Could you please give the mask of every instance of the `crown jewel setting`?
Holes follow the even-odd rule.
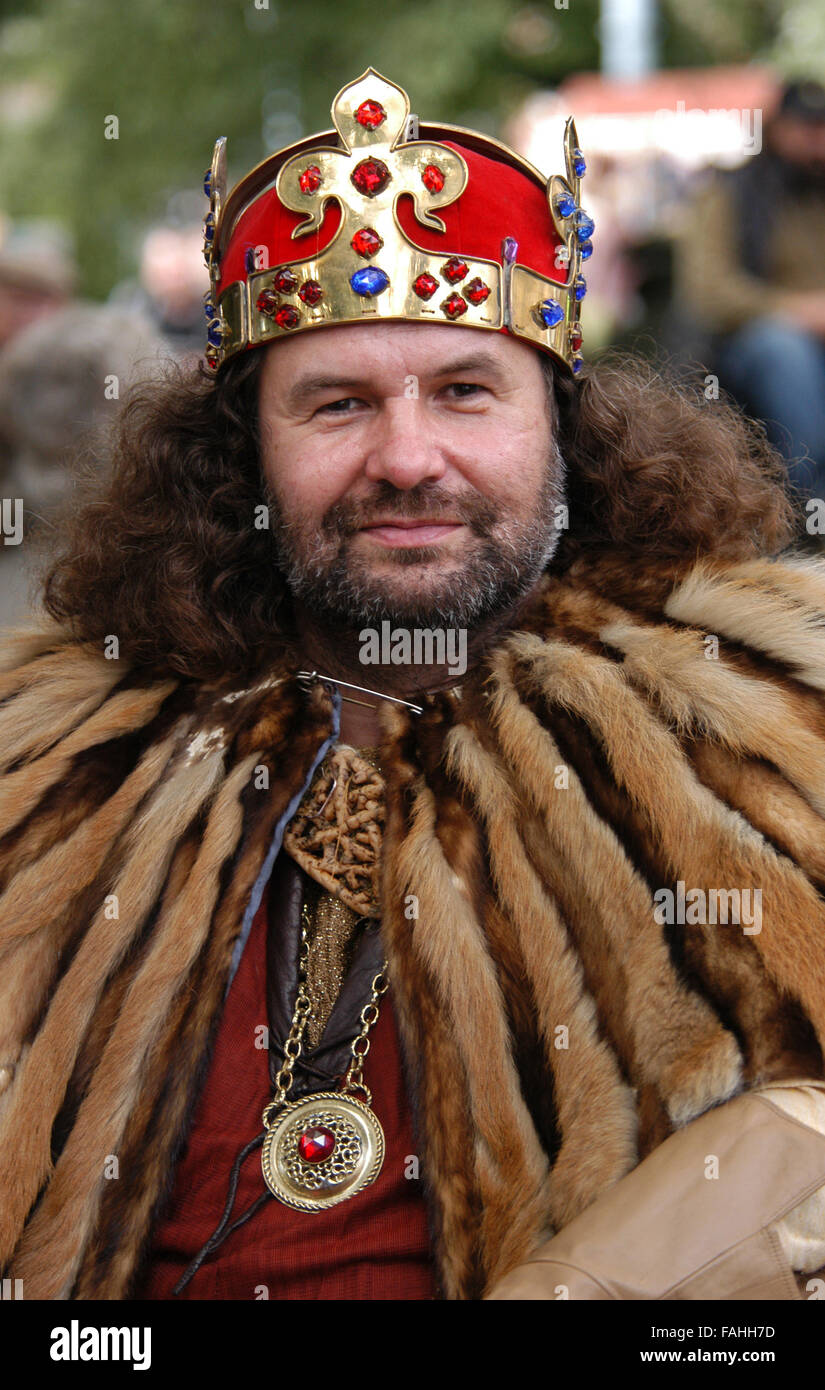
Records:
[[[331,109],[335,129],[270,156],[226,195],[226,140],[219,139],[203,187],[211,205],[204,224],[204,253],[211,285],[204,299],[207,327],[206,363],[212,371],[240,351],[300,331],[333,324],[395,319],[449,323],[509,332],[534,344],[577,372],[582,365],[579,305],[587,289],[580,265],[591,255],[594,222],[580,206],[580,181],[586,170],[572,118],[566,124],[564,139],[566,174],[547,178],[499,142],[458,127],[420,127],[403,90],[371,68],[337,94]],[[399,199],[411,202],[415,225],[445,242],[443,252],[419,244],[399,219]],[[473,179],[472,196],[485,198],[494,179],[507,180],[508,202],[488,196],[474,216],[464,195]],[[338,209],[338,225],[327,245],[317,249],[329,205]],[[460,238],[438,213],[456,207],[463,218]],[[483,236],[495,256],[473,254]],[[302,218],[291,229],[284,210]],[[261,237],[258,244],[249,241],[250,227]],[[420,138],[436,130],[442,139]],[[495,225],[508,217],[510,227]]]

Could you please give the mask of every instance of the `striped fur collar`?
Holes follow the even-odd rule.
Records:
[[[633,572],[619,558],[548,580],[528,613],[457,693],[426,697],[421,716],[384,704],[381,754],[388,792],[381,884],[382,922],[443,1295],[477,1298],[548,1234],[575,1216],[677,1127],[757,1081],[790,1074],[822,1075],[825,998],[825,563],[803,559],[697,566],[676,578]],[[188,1131],[228,984],[288,821],[338,729],[338,699],[319,684],[306,693],[290,669],[270,668],[246,689],[137,678],[50,626],[9,637],[0,675],[0,1154],[5,1191],[0,1220],[0,1266],[34,1298],[129,1298]],[[691,890],[760,889],[761,931],[748,935],[734,925],[657,922],[652,897],[681,883]],[[105,1180],[108,1156],[118,1156],[119,1181]]]

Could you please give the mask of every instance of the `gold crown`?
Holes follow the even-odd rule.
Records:
[[[204,186],[211,204],[205,225],[205,253],[212,287],[205,300],[208,323],[207,362],[213,370],[240,351],[295,333],[332,324],[404,319],[509,331],[551,354],[575,372],[581,364],[579,304],[586,288],[580,264],[590,254],[593,223],[580,206],[580,180],[585,168],[572,118],[566,122],[564,141],[566,175],[547,178],[500,142],[457,126],[421,126],[403,89],[371,69],[341,89],[331,107],[334,128],[272,154],[226,194],[226,140],[218,140]],[[436,251],[417,244],[399,222],[398,198],[410,194],[416,224],[448,239],[447,225],[437,212],[459,204],[467,222],[467,191],[471,182],[470,226],[457,244]],[[495,160],[504,192],[491,210],[477,155]],[[318,235],[330,200],[340,209],[340,223],[328,244],[318,251]],[[518,245],[526,239],[539,253],[540,271],[520,257]],[[465,253],[482,236],[498,258]],[[288,233],[280,209],[305,215]],[[315,245],[301,253],[301,240],[309,236]],[[250,228],[268,241],[249,241]],[[562,280],[549,275],[550,257]],[[464,152],[442,142],[448,138]]]

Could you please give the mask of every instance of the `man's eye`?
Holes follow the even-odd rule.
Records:
[[[473,383],[458,382],[456,383],[451,383],[447,389],[458,393],[458,399],[469,398],[473,395],[481,392],[483,388],[477,384]]]
[[[357,402],[359,398],[347,397],[329,403],[319,408],[319,413],[327,412],[341,414],[348,413],[348,407],[352,404]]]

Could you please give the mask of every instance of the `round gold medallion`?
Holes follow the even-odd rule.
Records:
[[[262,1153],[263,1174],[268,1187],[278,1200],[296,1209],[309,1212],[322,1210],[354,1196],[377,1177],[383,1164],[385,1143],[381,1124],[369,1107],[353,1097],[336,1092],[326,1092],[309,1096],[284,1106],[267,1130]]]

